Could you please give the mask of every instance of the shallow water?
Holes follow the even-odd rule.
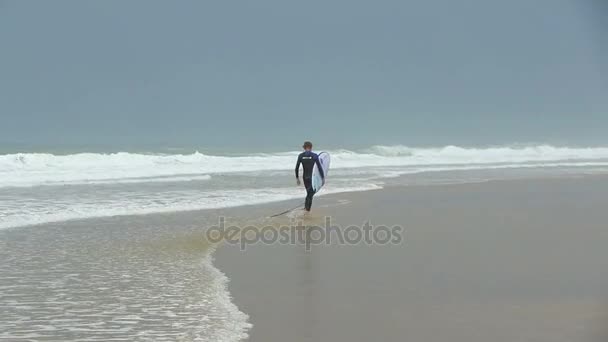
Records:
[[[167,225],[171,220],[154,222],[153,218],[142,219],[124,217],[115,219],[79,221],[61,224],[4,230],[0,231],[0,275],[0,340],[17,341],[225,341],[238,340],[246,336],[247,318],[231,301],[226,286],[227,278],[212,265],[211,252],[213,248],[205,241],[200,229],[204,224],[186,226],[178,224]]]

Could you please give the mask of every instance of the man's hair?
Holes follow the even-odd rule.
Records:
[[[303,145],[304,150],[305,149],[310,148],[312,148],[313,145],[312,144],[310,141],[305,141]]]

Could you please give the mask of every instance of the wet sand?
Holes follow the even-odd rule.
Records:
[[[396,187],[375,191],[332,195],[316,198],[313,218],[309,222],[320,223],[326,215],[343,228],[352,224],[360,225],[369,220],[376,225],[400,225],[404,227],[403,242],[395,245],[340,244],[316,245],[308,252],[303,245],[255,244],[242,251],[237,246],[223,245],[216,253],[215,265],[230,278],[229,288],[237,306],[248,315],[253,327],[249,333],[251,341],[480,341],[608,341],[608,178],[592,176],[583,178],[503,181],[455,185]],[[276,210],[281,205],[272,205],[267,210]]]

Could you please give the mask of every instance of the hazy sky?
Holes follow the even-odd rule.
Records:
[[[152,144],[214,146],[299,146],[304,138],[332,146],[402,143],[407,145],[494,144],[513,142],[535,142],[608,144],[608,65],[606,16],[608,9],[601,0],[432,0],[364,1],[350,0],[156,1],[146,0],[60,1],[15,1],[0,1],[0,142],[20,142],[38,144]]]

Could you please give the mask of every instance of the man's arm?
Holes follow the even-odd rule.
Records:
[[[301,162],[302,159],[300,158],[302,157],[301,154],[300,154],[297,159],[297,162],[295,168],[295,175],[298,180],[299,178],[299,170]]]

